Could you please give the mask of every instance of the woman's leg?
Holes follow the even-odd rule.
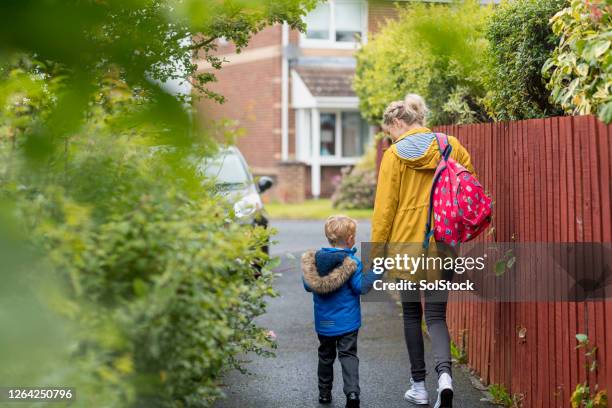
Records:
[[[450,347],[450,337],[446,321],[447,299],[439,299],[440,292],[437,292],[435,301],[428,301],[428,293],[425,294],[425,319],[432,343],[432,349],[436,366],[435,367],[438,377],[445,372],[452,376],[451,369],[452,361]]]
[[[405,339],[408,351],[411,367],[411,371],[412,379],[416,382],[425,381],[426,371],[424,353],[424,347],[422,331],[422,319],[423,311],[420,299],[420,295],[419,291],[404,291],[402,294],[402,303]]]

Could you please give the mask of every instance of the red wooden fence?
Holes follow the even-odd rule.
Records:
[[[440,127],[435,129],[458,137],[471,154],[477,173],[495,200],[495,226],[497,242],[511,242],[513,238],[520,242],[612,242],[611,198],[612,150],[612,126],[607,126],[590,116],[541,119],[503,123]],[[462,301],[458,293],[456,301],[449,306],[449,324],[454,342],[461,346],[464,340],[469,364],[487,384],[504,384],[510,392],[523,396],[523,406],[527,408],[567,407],[576,384],[589,378],[590,384],[612,392],[612,301],[584,302],[556,302],[506,303]],[[575,349],[577,333],[586,333],[598,350],[599,368],[595,374],[588,373],[583,352]],[[524,276],[522,284],[529,285],[534,276]]]

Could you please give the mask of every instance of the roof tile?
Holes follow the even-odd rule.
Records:
[[[352,87],[353,79],[356,72],[352,69],[325,68],[299,67],[296,70],[314,97],[326,97],[330,96],[353,97],[356,95]]]

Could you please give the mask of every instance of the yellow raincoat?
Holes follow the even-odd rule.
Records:
[[[372,226],[371,241],[375,243],[412,243],[411,247],[418,248],[423,243],[427,219],[430,195],[434,173],[441,157],[437,142],[431,135],[431,130],[424,128],[417,128],[408,132],[396,140],[384,154],[379,172]],[[452,147],[451,157],[471,172],[474,172],[469,154],[455,137],[449,136],[449,142]],[[409,279],[404,273],[399,271],[390,271],[392,278]],[[435,250],[435,244],[432,237],[430,256]],[[407,137],[413,139],[404,141]]]

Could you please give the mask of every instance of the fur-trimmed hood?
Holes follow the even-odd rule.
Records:
[[[333,292],[343,286],[351,277],[357,269],[358,265],[350,256],[346,256],[340,265],[324,276],[319,275],[316,265],[316,251],[312,250],[306,252],[302,255],[301,262],[302,269],[305,282],[312,291],[318,294],[327,294]]]

